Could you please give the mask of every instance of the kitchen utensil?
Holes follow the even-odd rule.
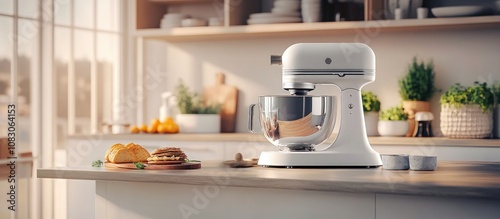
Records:
[[[204,100],[208,103],[218,103],[222,104],[222,110],[220,114],[221,118],[221,132],[226,133],[235,132],[236,114],[238,95],[238,90],[235,86],[225,85],[225,75],[222,73],[217,73],[216,76],[216,80],[215,85],[204,88],[203,95]]]
[[[250,105],[249,122],[249,129],[253,132],[253,110],[258,106],[262,130],[269,141],[280,149],[277,151],[266,151],[261,153],[258,164],[264,166],[292,167],[297,166],[344,166],[373,167],[382,165],[381,156],[372,149],[368,141],[365,128],[360,90],[365,85],[375,80],[375,56],[372,50],[364,44],[358,43],[299,43],[288,47],[281,57],[277,56],[271,56],[271,64],[282,64],[282,88],[290,92],[291,96],[260,96],[257,105]],[[315,146],[321,143],[330,136],[335,124],[335,98],[331,96],[309,96],[308,93],[321,84],[332,84],[337,86],[341,89],[340,106],[340,127],[337,137],[333,143],[325,149],[316,150]],[[281,127],[288,124],[288,128]]]

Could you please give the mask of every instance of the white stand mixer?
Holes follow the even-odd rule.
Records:
[[[334,84],[341,89],[341,99],[340,103],[341,117],[339,133],[334,143],[322,151],[311,150],[295,151],[297,150],[269,151],[261,153],[258,164],[263,166],[286,167],[340,166],[365,167],[376,167],[382,165],[380,156],[369,144],[366,132],[360,91],[363,86],[375,80],[375,54],[367,45],[358,43],[300,43],[288,47],[281,57],[272,57],[271,62],[275,64],[281,62],[282,66],[282,87],[295,97],[305,96],[318,85]],[[316,126],[324,129],[331,134],[332,127],[327,128]],[[253,117],[253,106],[251,106],[251,116]]]

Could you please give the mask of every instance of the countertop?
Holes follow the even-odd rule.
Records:
[[[474,198],[500,199],[500,163],[466,162],[440,162],[436,171],[396,171],[379,168],[368,169],[364,168],[291,168],[293,169],[256,167],[246,168],[230,168],[221,166],[219,162],[207,161],[202,163],[202,168],[193,170],[133,170],[107,167],[95,168],[89,166],[48,168],[36,170],[39,178],[76,179],[163,183],[198,185],[221,184],[226,186],[243,187],[290,189],[363,193],[374,193],[408,195]]]

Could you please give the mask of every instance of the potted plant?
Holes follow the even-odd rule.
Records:
[[[485,138],[491,136],[493,125],[493,116],[494,96],[487,84],[485,83],[474,82],[474,85],[469,87],[465,87],[458,83],[451,86],[449,90],[441,96],[440,100],[441,104],[441,113],[440,117],[441,121],[440,127],[444,136],[455,138]]]
[[[493,137],[496,138],[500,138],[500,83],[498,82],[494,84],[493,83],[492,90],[495,98],[494,117],[494,126]]]
[[[203,104],[203,101],[200,95],[189,90],[187,86],[186,87],[181,80],[176,88],[175,96],[176,96],[178,108],[180,113],[176,115],[176,120],[179,126],[179,131],[182,133],[216,133],[220,132],[220,121],[221,119],[220,114],[221,108],[220,104]]]
[[[408,118],[408,114],[406,113],[401,105],[392,107],[381,112],[380,115],[378,125],[378,131],[381,136],[405,136],[409,128]]]
[[[416,57],[414,57],[411,64],[408,66],[407,73],[399,82],[399,92],[403,101],[403,107],[405,111],[409,116],[408,120],[410,127],[406,136],[413,136],[415,128],[415,113],[424,111],[430,111],[430,103],[429,101],[437,89],[434,85],[435,72],[433,62],[431,61],[427,63],[419,62]]]
[[[378,120],[380,108],[380,102],[377,96],[372,92],[367,91],[363,91],[361,92],[362,96],[362,100],[364,115],[366,130],[367,135],[370,136],[374,136],[378,135]]]

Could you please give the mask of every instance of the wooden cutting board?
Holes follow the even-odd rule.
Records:
[[[197,169],[201,168],[201,162],[189,162],[191,163],[187,163],[168,165],[156,165],[144,164],[147,166],[143,169],[145,170],[174,170],[193,169]],[[134,164],[132,163],[123,163],[119,164],[109,163],[105,163],[105,167],[109,167],[113,168],[114,167],[128,169],[134,169],[138,170]]]
[[[218,103],[222,104],[221,119],[221,132],[226,133],[230,133],[235,132],[236,118],[237,105],[238,91],[236,87],[225,84],[225,75],[222,73],[217,73],[216,76],[216,81],[215,86],[205,87],[203,93],[204,100],[208,103]]]

